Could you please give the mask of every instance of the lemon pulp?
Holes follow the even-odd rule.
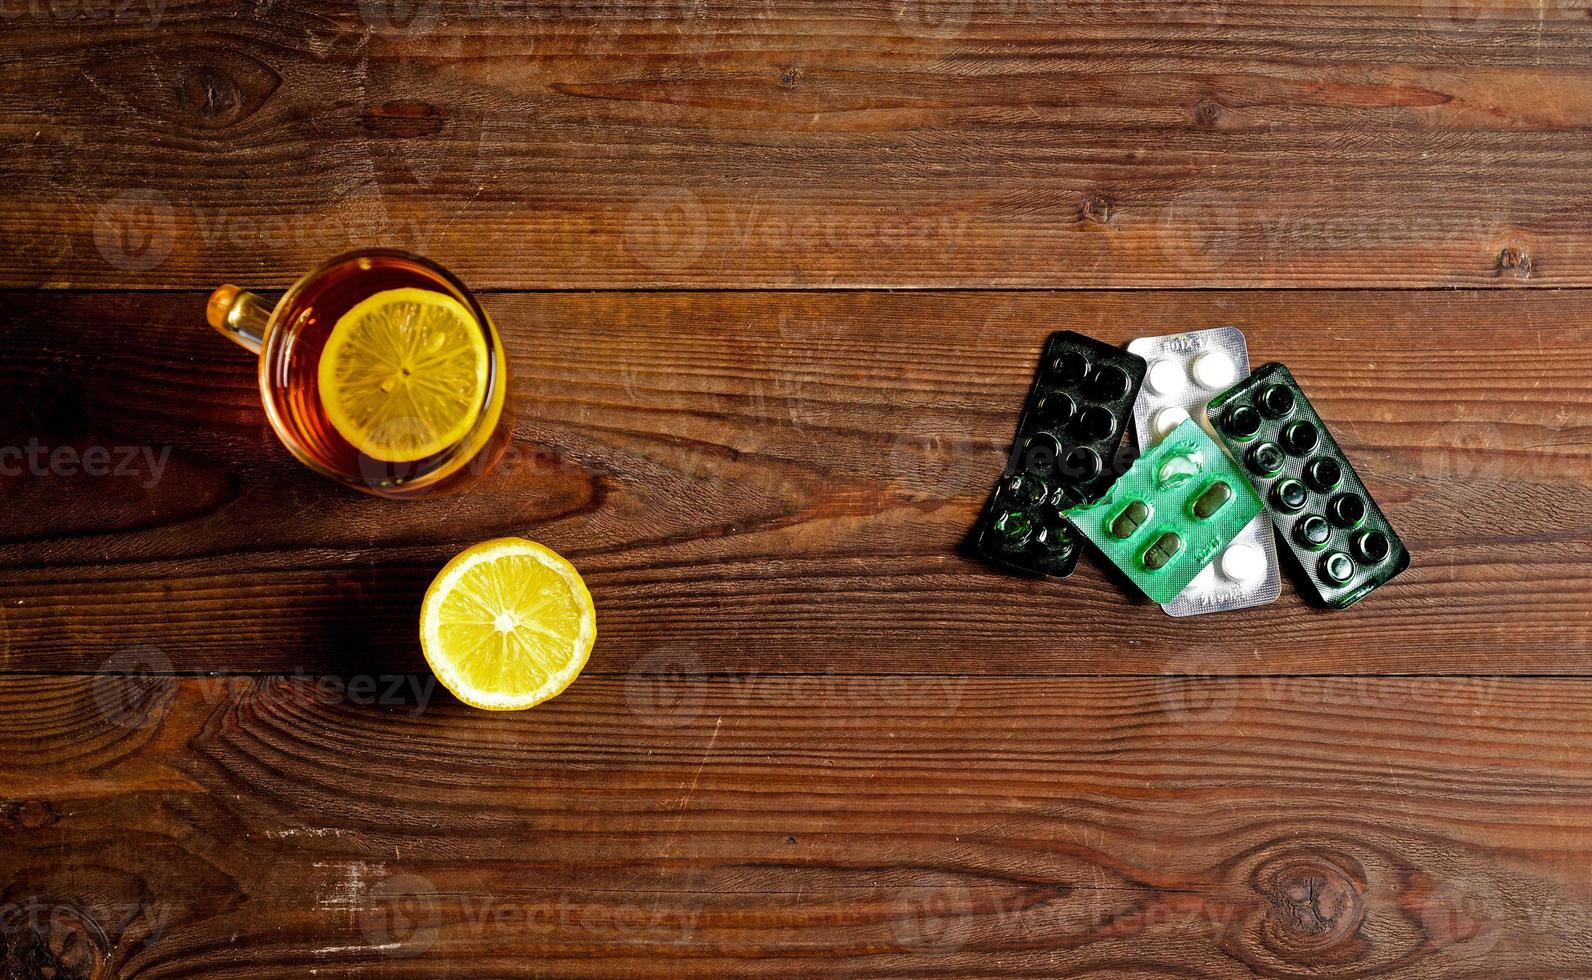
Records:
[[[597,632],[592,598],[578,572],[568,561],[547,547],[521,538],[499,538],[471,546],[447,564],[428,588],[422,606],[420,629],[423,652],[438,680],[462,701],[476,707],[494,710],[529,708],[562,692],[585,666]]]
[[[482,327],[461,302],[446,294],[415,288],[401,288],[377,292],[355,305],[337,321],[329,335],[318,366],[319,393],[329,422],[358,451],[384,462],[410,462],[437,454],[465,437],[481,411],[488,381],[488,354]]]

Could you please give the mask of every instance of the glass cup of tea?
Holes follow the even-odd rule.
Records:
[[[498,331],[467,288],[445,269],[425,258],[397,250],[369,249],[337,256],[295,282],[273,307],[235,285],[223,285],[209,297],[206,316],[212,326],[258,356],[258,383],[267,418],[285,448],[311,469],[350,486],[383,497],[404,498],[460,489],[490,470],[504,454],[512,433],[507,364]]]

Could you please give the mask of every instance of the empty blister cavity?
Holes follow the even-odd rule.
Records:
[[[1078,535],[1060,511],[1075,502],[1096,499],[1116,476],[1120,442],[1146,369],[1145,360],[1113,346],[1064,330],[1048,337],[1020,417],[1011,457],[972,535],[978,551],[991,562],[1033,574],[1064,576],[1071,572],[1077,561]]]
[[[1296,395],[1287,385],[1275,383],[1267,386],[1261,391],[1257,400],[1257,407],[1262,414],[1273,419],[1283,419],[1292,414],[1296,405]]]
[[[1242,332],[1231,326],[1170,335],[1139,338],[1127,344],[1129,350],[1146,358],[1150,367],[1134,409],[1135,431],[1142,450],[1160,443],[1190,417],[1209,432],[1214,431],[1206,412],[1209,401],[1249,373],[1248,351]],[[1213,568],[1193,581],[1186,592],[1163,604],[1164,611],[1179,616],[1256,606],[1273,601],[1282,590],[1270,518],[1258,517],[1242,530],[1235,544],[1242,545],[1241,555],[1260,560],[1260,572],[1236,578],[1220,573],[1219,563],[1227,551],[1210,559]],[[1252,437],[1264,424],[1258,410],[1248,407],[1224,425]],[[1283,452],[1274,442],[1267,453],[1275,453],[1280,463]],[[1242,463],[1242,453],[1232,457]],[[1196,519],[1191,511],[1185,517]]]
[[[1327,513],[1331,522],[1341,528],[1351,529],[1359,526],[1366,516],[1366,507],[1363,499],[1352,493],[1342,493],[1333,496],[1328,502]]]
[[[1292,478],[1285,478],[1273,484],[1269,496],[1271,506],[1278,511],[1288,514],[1296,513],[1303,509],[1310,494],[1302,482]]]
[[[1353,537],[1351,549],[1358,560],[1366,564],[1375,565],[1386,559],[1391,552],[1391,543],[1387,534],[1374,530],[1361,531]]]
[[[1304,468],[1303,475],[1306,484],[1316,493],[1327,493],[1338,487],[1342,480],[1342,467],[1333,457],[1318,457],[1309,461]]]
[[[1244,440],[1250,439],[1257,435],[1263,424],[1262,416],[1254,407],[1247,405],[1240,405],[1234,407],[1224,415],[1223,427],[1227,433],[1237,439]]]
[[[1064,511],[1075,527],[1152,600],[1169,604],[1250,525],[1261,511],[1261,502],[1230,458],[1197,423],[1188,419],[1164,440],[1144,453],[1098,501],[1078,505]],[[1190,595],[1211,595],[1210,590],[1195,590]]]
[[[1261,442],[1251,447],[1245,454],[1246,464],[1250,471],[1263,476],[1270,476],[1280,473],[1286,460],[1285,455],[1280,447],[1270,442]]]
[[[1323,604],[1337,609],[1351,605],[1408,567],[1409,554],[1325,424],[1286,367],[1275,362],[1258,368],[1250,377],[1217,396],[1207,408],[1207,417],[1230,452],[1243,454],[1245,476],[1264,499],[1276,522],[1282,544],[1299,563],[1303,581]]]
[[[1309,514],[1295,522],[1292,533],[1299,546],[1311,550],[1317,550],[1326,546],[1331,537],[1332,531],[1331,527],[1321,515]]]

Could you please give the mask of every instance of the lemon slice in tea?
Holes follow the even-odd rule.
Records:
[[[383,462],[408,462],[432,456],[459,441],[470,431],[482,408],[488,380],[488,352],[480,324],[461,302],[446,294],[415,288],[401,288],[378,292],[356,304],[335,323],[317,366],[320,396],[330,423],[356,450]]]
[[[447,689],[467,705],[492,710],[526,709],[561,693],[585,667],[597,632],[592,599],[579,573],[567,560],[541,544],[512,536],[486,541],[466,549],[443,568],[426,592],[422,607],[420,629],[423,652],[435,675]]]

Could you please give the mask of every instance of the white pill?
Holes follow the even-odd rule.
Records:
[[[1215,591],[1219,585],[1214,571],[1211,566],[1205,566],[1196,576],[1186,588],[1198,593],[1203,593]]]
[[[1254,547],[1243,544],[1232,544],[1220,555],[1219,564],[1222,575],[1230,580],[1242,582],[1256,579],[1264,573],[1264,559],[1262,553]]]
[[[1191,369],[1196,381],[1203,386],[1209,388],[1225,388],[1232,384],[1236,378],[1236,369],[1231,359],[1221,352],[1213,350],[1202,353],[1193,361]]]
[[[1164,438],[1180,425],[1183,421],[1188,420],[1190,416],[1186,409],[1179,406],[1168,406],[1157,411],[1153,417],[1152,426],[1154,433],[1158,439]]]
[[[1171,395],[1182,391],[1186,383],[1184,372],[1179,364],[1166,358],[1154,362],[1148,370],[1147,381],[1152,391],[1161,395]]]

